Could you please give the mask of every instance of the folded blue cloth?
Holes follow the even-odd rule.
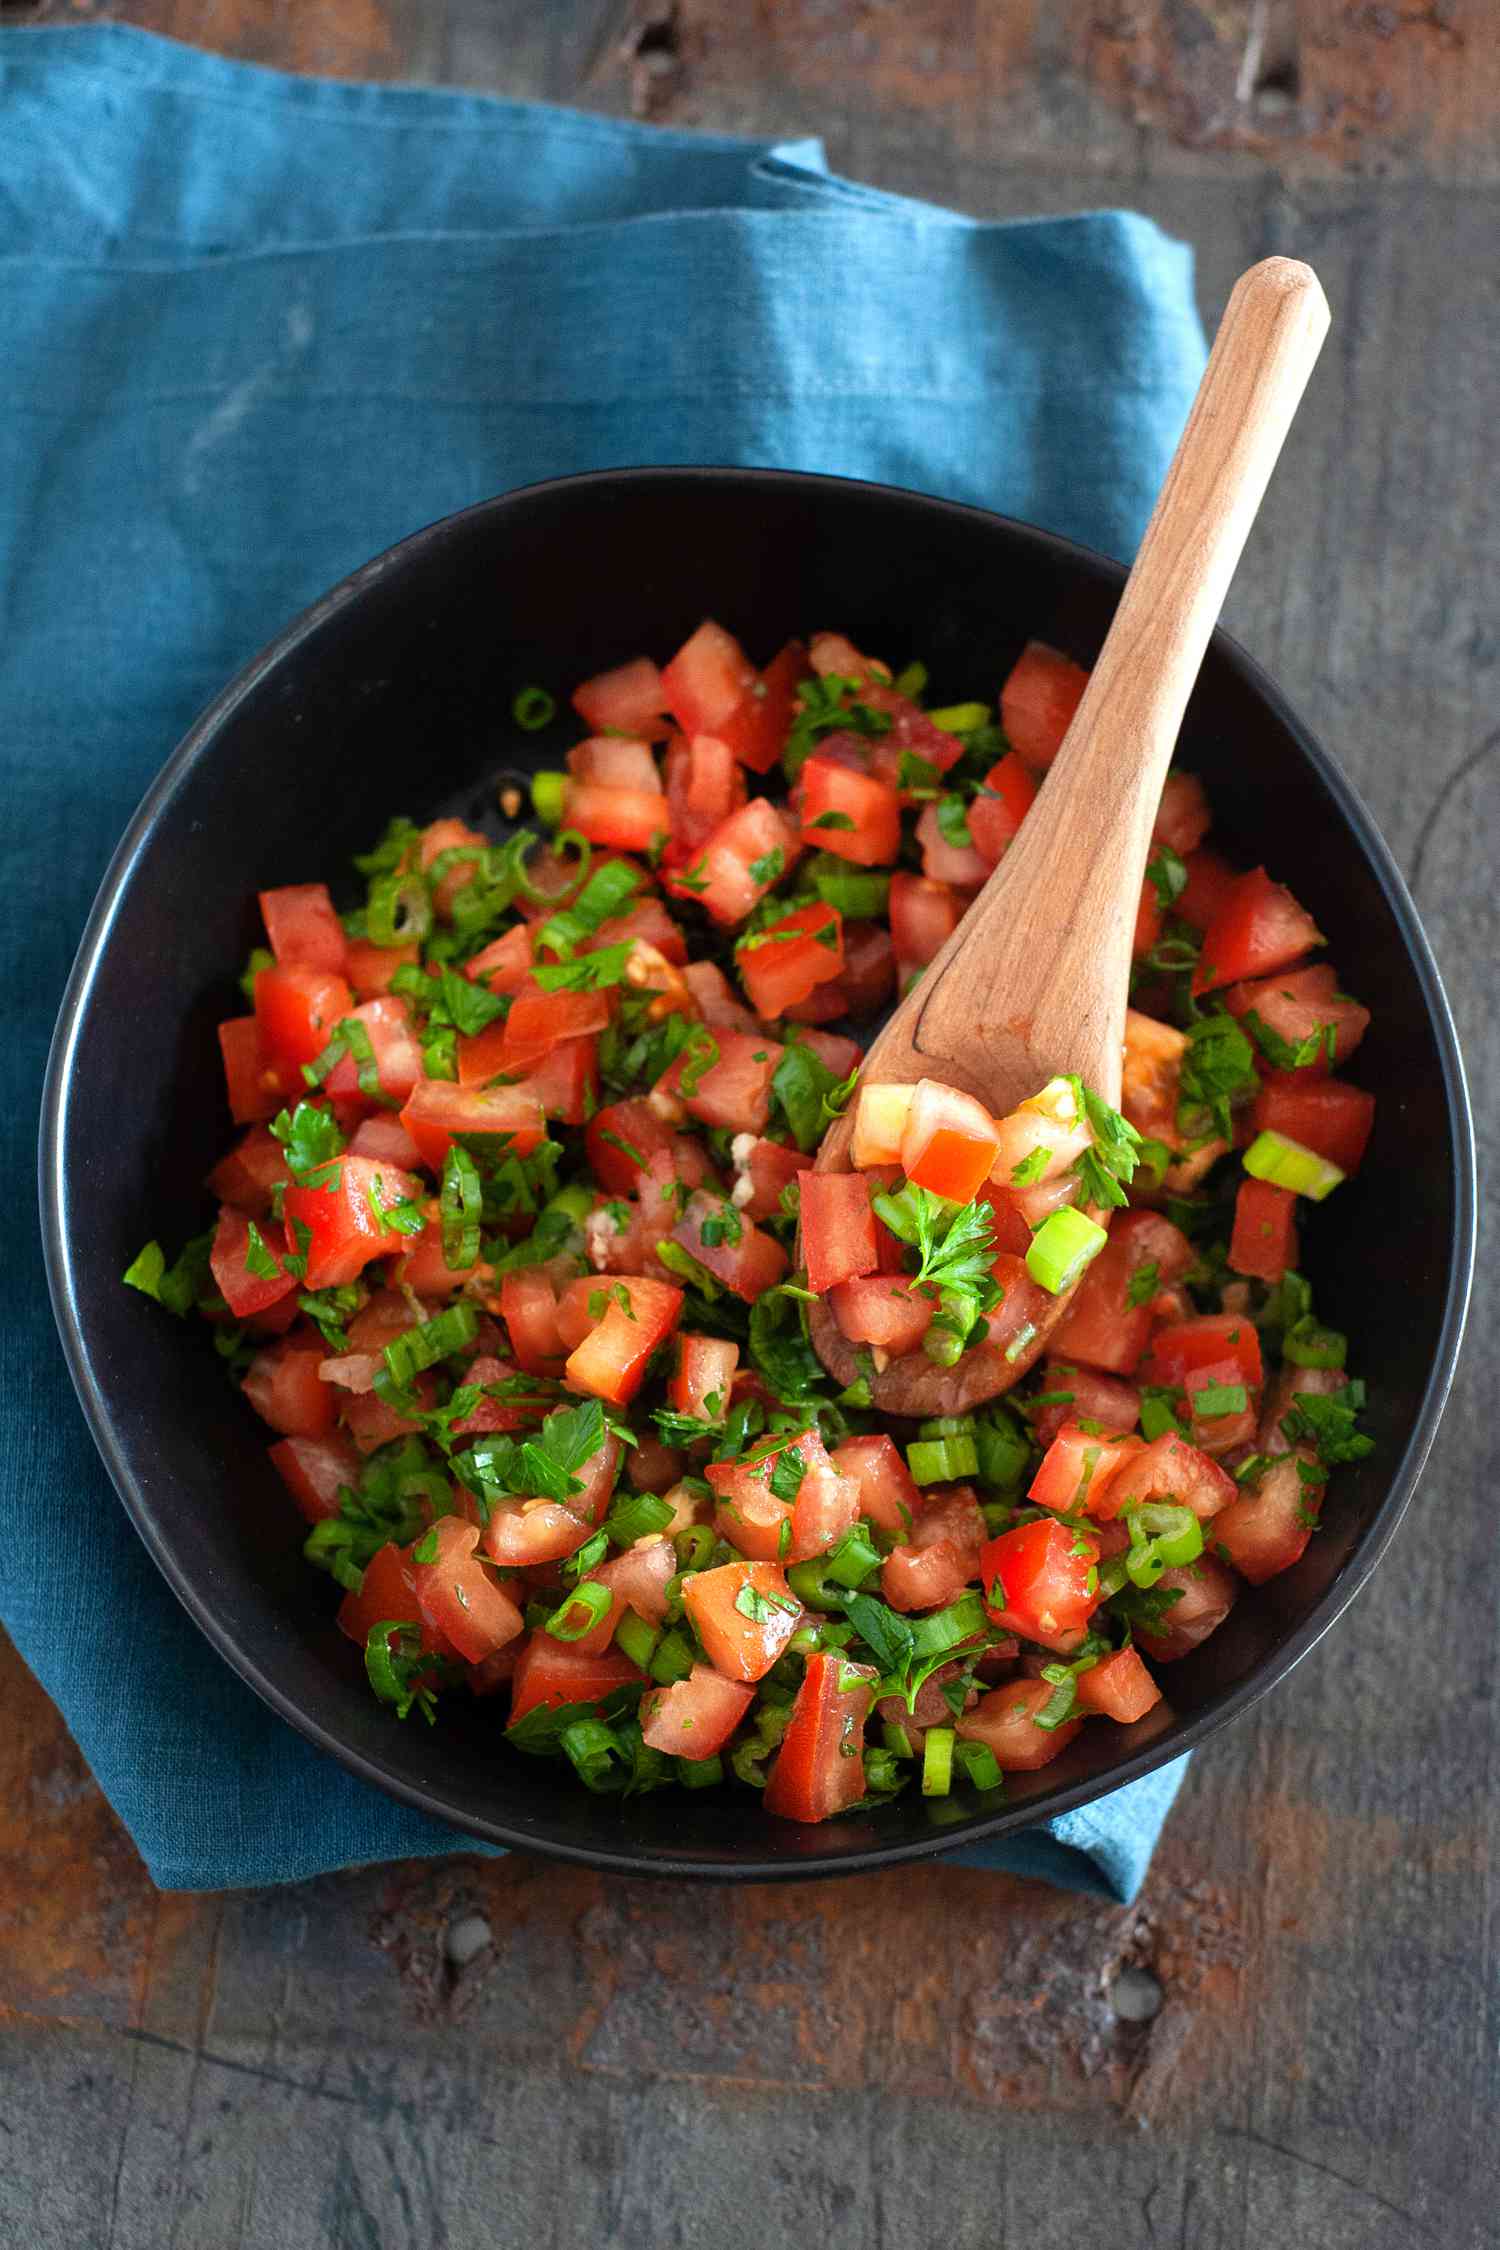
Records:
[[[5,410],[0,416],[0,763],[7,815],[0,846],[11,968],[1,987],[6,1172],[27,1176],[48,1035],[76,942],[110,850],[145,786],[199,706],[292,615],[358,563],[427,521],[504,489],[567,471],[646,462],[780,465],[880,479],[1002,509],[1126,557],[1138,538],[1204,361],[1188,250],[1129,212],[987,225],[828,177],[816,142],[773,146],[652,130],[514,102],[287,79],[114,27],[0,32],[0,334],[5,338]],[[134,1537],[78,1417],[50,1323],[35,1225],[21,1221],[0,1348],[0,1610],[163,1887],[204,1888],[297,1879],[332,1868],[467,1847],[467,1840],[366,1788],[275,1719],[196,1634]],[[1030,1834],[959,1857],[1127,1899],[1136,1889],[1181,1776],[1180,1764]]]

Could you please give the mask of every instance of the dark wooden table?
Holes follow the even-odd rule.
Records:
[[[1141,1902],[1125,1911],[953,1869],[746,1894],[631,1885],[517,1860],[413,1865],[233,1897],[158,1897],[44,1697],[7,1656],[0,1761],[0,2218],[35,2250],[398,2250],[808,2242],[832,2250],[932,2242],[948,2250],[1167,2249],[1385,2250],[1498,2243],[1496,1910],[1500,1480],[1489,1373],[1491,1288],[1428,1477],[1392,1556],[1350,1618],[1251,1719],[1198,1758]],[[1194,242],[1210,321],[1241,266],[1275,249],[1316,261],[1336,328],[1229,605],[1229,621],[1344,761],[1410,875],[1459,1012],[1485,1144],[1497,1110],[1500,489],[1491,468],[1500,402],[1500,10],[1493,0],[1065,0],[647,0],[42,0],[5,0],[6,19],[113,16],[259,61],[350,75],[441,80],[720,128],[824,135],[835,166],[864,179],[996,216],[1128,201]]]

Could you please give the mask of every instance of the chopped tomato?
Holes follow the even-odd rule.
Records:
[[[669,834],[670,817],[667,796],[660,790],[622,787],[570,777],[562,786],[563,821],[591,843],[618,847],[625,851],[649,851]]]
[[[1039,641],[1029,641],[1000,691],[1001,724],[1006,737],[1027,765],[1043,771],[1055,760],[1088,682],[1089,672],[1059,652]]]
[[[528,1374],[558,1375],[567,1352],[558,1329],[558,1300],[551,1276],[538,1268],[523,1268],[503,1275],[500,1293],[500,1309],[517,1363]]]
[[[1268,1051],[1277,1040],[1296,1051],[1309,1041],[1316,1041],[1316,1052],[1295,1066],[1296,1077],[1323,1078],[1335,1065],[1347,1062],[1361,1042],[1370,1022],[1370,1011],[1340,991],[1337,971],[1329,964],[1318,964],[1255,982],[1236,984],[1223,995],[1223,1004],[1233,1016],[1256,1019],[1245,1026]]]
[[[672,1231],[672,1239],[708,1270],[723,1287],[750,1303],[780,1282],[790,1264],[786,1253],[774,1237],[759,1228],[730,1203],[704,1189],[694,1190]]]
[[[1216,1516],[1233,1501],[1237,1489],[1233,1479],[1203,1451],[1170,1432],[1139,1448],[1112,1479],[1101,1504],[1093,1512],[1108,1521],[1117,1518],[1126,1510],[1152,1501],[1187,1506],[1204,1522]]]
[[[545,1058],[559,1042],[598,1033],[608,1026],[612,1010],[611,994],[604,990],[592,991],[524,992],[516,997],[505,1020],[502,1069],[524,1072]]]
[[[537,1097],[519,1085],[482,1089],[461,1087],[449,1081],[419,1079],[399,1119],[420,1153],[423,1162],[432,1172],[441,1173],[454,1134],[494,1136],[504,1141],[506,1154],[524,1156],[536,1147],[545,1134],[545,1118]]]
[[[713,961],[688,962],[683,971],[684,981],[702,1020],[712,1028],[754,1032],[757,1028],[755,1018],[737,997],[721,969]]]
[[[651,748],[647,742],[627,737],[599,736],[589,738],[566,754],[567,772],[578,781],[594,783],[606,788],[655,792],[660,790],[661,780]]]
[[[669,1388],[669,1403],[675,1412],[709,1422],[723,1419],[727,1412],[739,1356],[739,1345],[731,1340],[685,1332],[679,1335],[676,1369]]]
[[[495,994],[513,997],[527,986],[534,959],[531,929],[527,924],[517,924],[502,936],[471,957],[463,966],[463,973],[471,981],[481,983]]]
[[[755,1137],[748,1147],[736,1146],[736,1163],[741,1167],[741,1181],[748,1181],[750,1192],[742,1207],[751,1219],[762,1220],[785,1215],[782,1200],[785,1190],[795,1184],[809,1159],[798,1149],[761,1137]]]
[[[986,1608],[996,1624],[1033,1640],[1083,1626],[1098,1601],[1095,1567],[1099,1547],[1092,1537],[1051,1520],[1022,1525],[988,1541],[979,1559],[980,1586]]]
[[[1141,1399],[1136,1387],[1085,1365],[1071,1365],[1048,1354],[1041,1394],[1047,1402],[1036,1409],[1032,1417],[1033,1434],[1045,1450],[1067,1421],[1095,1423],[1108,1436],[1121,1436],[1137,1428]]]
[[[898,971],[903,981],[911,968],[928,966],[957,927],[968,900],[948,884],[899,871],[892,878],[889,906],[891,933]]]
[[[311,1525],[339,1514],[340,1489],[354,1486],[361,1466],[358,1452],[344,1437],[332,1432],[321,1437],[285,1436],[269,1448],[269,1456],[306,1521]]]
[[[786,745],[797,706],[797,686],[810,672],[806,649],[796,640],[787,643],[758,679],[752,681],[734,709],[717,723],[715,730],[742,764],[764,775],[778,764]]]
[[[1076,1709],[1102,1715],[1125,1725],[1137,1721],[1161,1701],[1161,1691],[1134,1647],[1117,1650],[1077,1676]]]
[[[401,1202],[420,1202],[426,1192],[416,1176],[346,1153],[337,1160],[325,1186],[289,1186],[283,1201],[289,1241],[302,1241],[300,1229],[307,1228],[305,1285],[310,1291],[352,1283],[372,1259],[399,1254],[408,1248],[408,1237],[390,1225],[384,1215]]]
[[[705,1472],[717,1498],[716,1523],[721,1536],[753,1560],[799,1562],[827,1551],[858,1519],[858,1488],[832,1462],[815,1427],[798,1434],[760,1441],[753,1453],[730,1462],[709,1462]]]
[[[937,1081],[924,1079],[915,1086],[903,1129],[899,1161],[910,1181],[960,1205],[971,1201],[990,1173],[998,1143],[997,1126],[987,1110],[977,1100]]]
[[[242,1382],[242,1393],[264,1420],[283,1437],[322,1438],[333,1428],[336,1404],[334,1390],[320,1380],[319,1369],[326,1354],[321,1338],[300,1334],[288,1336],[262,1350],[251,1363]]]
[[[955,1731],[961,1740],[979,1742],[990,1750],[1002,1772],[1038,1770],[1056,1758],[1079,1731],[1083,1720],[1074,1717],[1049,1730],[1038,1725],[1036,1720],[1056,1692],[1047,1681],[1039,1679],[1011,1681],[986,1693],[975,1708],[956,1720]]]
[[[259,1020],[254,1015],[220,1022],[218,1033],[231,1118],[238,1124],[248,1124],[272,1118],[282,1106],[279,1074],[274,1066],[269,1066],[263,1053]]]
[[[982,885],[989,873],[991,864],[971,842],[954,841],[944,833],[936,805],[930,803],[925,806],[917,824],[916,839],[921,848],[924,877],[971,892]]]
[[[1030,769],[1015,751],[1010,751],[988,771],[981,790],[968,807],[967,822],[974,849],[990,868],[998,864],[1036,798],[1038,785]]]
[[[1192,1372],[1227,1362],[1234,1364],[1238,1381],[1258,1390],[1263,1378],[1259,1336],[1254,1324],[1246,1315],[1218,1314],[1195,1317],[1160,1328],[1152,1340],[1151,1353],[1142,1372],[1145,1382],[1180,1386]]]
[[[1159,1661],[1173,1661],[1187,1655],[1223,1623],[1236,1600],[1240,1585],[1231,1572],[1207,1553],[1191,1565],[1166,1570],[1157,1587],[1179,1596],[1154,1627],[1139,1626],[1135,1636],[1148,1655]]]
[[[647,1692],[638,1708],[643,1740],[649,1748],[681,1758],[704,1760],[718,1753],[744,1717],[753,1699],[753,1688],[727,1679],[707,1665],[695,1665],[687,1678]]]
[[[506,1567],[534,1568],[559,1561],[577,1550],[604,1518],[616,1479],[621,1448],[619,1439],[610,1433],[596,1452],[575,1473],[581,1488],[563,1503],[536,1497],[492,1508],[490,1520],[483,1533],[482,1543],[489,1559]]]
[[[895,1358],[917,1349],[931,1324],[936,1305],[903,1276],[881,1274],[839,1284],[829,1292],[828,1302],[844,1335],[852,1344],[866,1344]]]
[[[1116,1512],[1107,1505],[1115,1479],[1132,1464],[1132,1457],[1144,1450],[1142,1440],[1129,1434],[1114,1439],[1072,1421],[1065,1423],[1051,1443],[1029,1488],[1029,1497],[1038,1505],[1064,1515],[1080,1509],[1099,1515]]]
[[[769,1120],[771,1081],[785,1049],[766,1035],[719,1031],[714,1035],[718,1056],[702,1069],[702,1049],[687,1049],[659,1079],[656,1091],[677,1096],[689,1114],[706,1125],[723,1127],[733,1132],[762,1132]],[[691,1091],[683,1090],[684,1078],[691,1081]]]
[[[881,1009],[893,995],[896,977],[895,955],[889,933],[881,924],[865,921],[844,922],[844,967],[839,977],[815,989],[806,1001],[792,1005],[786,1012],[791,1021],[824,1022],[848,1016],[867,1017]]]
[[[401,967],[418,965],[421,950],[415,942],[382,948],[361,939],[348,941],[345,972],[356,999],[362,1001],[378,997],[389,992],[395,974]]]
[[[754,798],[718,826],[699,851],[667,879],[667,887],[682,896],[696,899],[715,921],[727,926],[744,919],[774,882],[778,881],[801,854],[802,846],[795,829],[769,799]]]
[[[801,907],[738,944],[736,961],[750,1001],[760,1017],[771,1021],[808,997],[816,986],[838,977],[843,967],[842,918],[837,909],[822,903]]]
[[[682,1289],[648,1277],[633,1277],[624,1283],[612,1283],[603,1291],[608,1301],[602,1317],[573,1349],[566,1362],[564,1378],[569,1387],[617,1405],[626,1404],[639,1388],[652,1354],[677,1325],[683,1300]],[[630,1307],[626,1310],[615,1292],[623,1289]]]
[[[1252,1584],[1258,1584],[1292,1566],[1303,1554],[1317,1524],[1323,1493],[1323,1473],[1315,1455],[1303,1447],[1279,1457],[1248,1490],[1238,1494],[1214,1521],[1212,1540],[1214,1551]]]
[[[418,850],[418,861],[421,871],[431,877],[437,862],[452,853],[432,887],[434,905],[440,918],[451,919],[454,900],[475,878],[490,842],[483,834],[457,819],[445,818],[430,823],[423,829]]]
[[[733,714],[756,680],[756,671],[735,637],[710,619],[704,622],[663,669],[659,679],[666,707],[686,735],[713,731]]]
[[[423,1618],[411,1579],[408,1550],[390,1542],[378,1549],[365,1568],[360,1589],[346,1593],[338,1613],[338,1627],[363,1650],[372,1629],[381,1622],[406,1622],[419,1627],[422,1647],[431,1655],[450,1655],[449,1646]]]
[[[257,1220],[267,1215],[271,1208],[272,1189],[289,1181],[283,1146],[263,1124],[255,1124],[249,1129],[234,1149],[219,1162],[209,1174],[205,1184],[218,1199]]]
[[[1285,887],[1272,881],[1262,866],[1240,877],[1220,906],[1204,937],[1199,963],[1193,974],[1192,989],[1195,996],[1246,979],[1260,978],[1290,966],[1323,941],[1313,921]]]
[[[259,901],[270,947],[279,967],[312,969],[342,976],[346,973],[347,940],[326,884],[314,883],[261,891]]]
[[[407,1000],[396,996],[381,996],[352,1008],[346,1020],[364,1026],[374,1059],[379,1093],[398,1103],[406,1102],[422,1073],[423,1059]],[[361,1065],[353,1052],[342,1055],[324,1082],[324,1090],[334,1101],[352,1100],[367,1091],[360,1084]]]
[[[328,1044],[336,1025],[353,1011],[353,996],[343,976],[320,970],[276,967],[259,971],[255,980],[255,1010],[264,1061],[280,1071],[288,1092],[305,1092],[300,1066],[314,1061]]]
[[[1151,950],[1161,933],[1163,922],[1163,912],[1154,886],[1148,878],[1142,886],[1132,940],[1132,957],[1139,963]]]
[[[411,1552],[410,1576],[423,1619],[468,1662],[480,1662],[525,1631],[522,1612],[506,1591],[474,1556],[480,1535],[477,1527],[450,1515],[437,1522]]]
[[[800,779],[800,830],[803,843],[858,865],[873,867],[888,865],[898,857],[901,839],[901,805],[897,790],[867,773],[855,771],[824,755],[814,754],[804,765]]]
[[[250,1240],[250,1219],[227,1206],[220,1211],[210,1255],[210,1266],[215,1284],[235,1319],[247,1319],[276,1304],[297,1288],[295,1277],[285,1271],[278,1253],[282,1247],[282,1228],[270,1224],[270,1239],[257,1227],[258,1241],[253,1251]],[[248,1260],[253,1256],[257,1265],[269,1264],[269,1273],[252,1271]]]
[[[744,1682],[759,1681],[778,1660],[803,1614],[779,1566],[766,1560],[725,1564],[689,1575],[684,1582],[684,1603],[691,1623],[713,1667],[728,1678]]]
[[[1184,858],[1198,849],[1211,824],[1211,813],[1202,783],[1196,776],[1174,770],[1167,775],[1152,832],[1154,842],[1167,845]]]
[[[669,747],[666,762],[667,795],[673,841],[691,850],[703,844],[715,829],[747,801],[743,772],[729,746],[714,735],[700,734],[687,741],[677,737]]]
[[[1274,1283],[1299,1261],[1295,1194],[1258,1179],[1246,1177],[1238,1189],[1228,1263],[1234,1272]]]
[[[921,1497],[902,1455],[889,1435],[882,1433],[847,1438],[832,1450],[832,1464],[843,1477],[854,1480],[859,1490],[859,1513],[884,1531],[907,1539],[921,1507]]]
[[[582,1124],[593,1113],[599,1080],[598,1041],[593,1035],[560,1040],[542,1060],[531,1065],[517,1089],[531,1095],[541,1106],[546,1117],[574,1126]]]
[[[1239,881],[1239,873],[1217,852],[1209,847],[1200,847],[1184,857],[1188,881],[1174,903],[1174,913],[1200,934],[1207,931]]]
[[[1051,1349],[1061,1358],[1076,1359],[1124,1376],[1134,1374],[1148,1346],[1153,1323],[1152,1299],[1158,1288],[1172,1284],[1193,1265],[1195,1253],[1187,1237],[1160,1213],[1143,1210],[1121,1213],[1112,1224],[1109,1241],[1087,1269],[1071,1303],[1051,1336]]]
[[[869,1716],[878,1675],[872,1668],[848,1662],[840,1653],[817,1652],[810,1659],[764,1791],[765,1810],[778,1817],[808,1823],[820,1822],[858,1802],[865,1793],[863,1746],[865,1722]]]
[[[629,736],[650,736],[660,731],[666,703],[661,675],[655,663],[643,656],[596,675],[582,683],[571,696],[573,706],[595,734],[620,733]]]
[[[877,1265],[877,1244],[868,1178],[856,1173],[819,1173],[808,1170],[799,1174],[802,1253],[810,1289],[820,1296],[835,1285],[874,1272]]]
[[[514,1674],[508,1724],[511,1728],[534,1707],[559,1708],[577,1705],[596,1710],[616,1691],[641,1680],[643,1674],[622,1654],[613,1648],[585,1656],[542,1631],[533,1632],[522,1649]]]
[[[1349,1175],[1359,1171],[1374,1122],[1375,1097],[1365,1090],[1336,1079],[1310,1079],[1302,1072],[1263,1072],[1261,1088],[1247,1114],[1250,1132],[1276,1131],[1310,1149]]]

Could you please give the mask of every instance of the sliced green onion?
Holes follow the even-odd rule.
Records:
[[[431,1696],[413,1687],[411,1679],[413,1660],[420,1654],[420,1635],[415,1626],[403,1621],[386,1620],[372,1626],[365,1643],[365,1667],[370,1686],[379,1700],[395,1707],[403,1718],[414,1702],[419,1702],[430,1722],[433,1717]]]
[[[1010,1499],[981,1504],[981,1512],[988,1534],[992,1537],[1009,1528],[1015,1509]]]
[[[401,1334],[384,1347],[383,1360],[392,1382],[405,1388],[419,1374],[473,1342],[478,1332],[479,1311],[470,1303],[449,1305],[443,1312]]]
[[[560,828],[564,813],[565,791],[569,776],[562,772],[543,770],[533,775],[531,783],[531,796],[535,814],[547,827]]]
[[[904,1759],[912,1759],[916,1754],[916,1748],[904,1728],[895,1722],[887,1722],[883,1725],[882,1734],[885,1748],[894,1756]]]
[[[920,1439],[938,1439],[948,1437],[973,1435],[974,1421],[972,1417],[943,1416],[930,1419],[919,1423],[917,1435]]]
[[[987,1791],[1003,1786],[1003,1774],[992,1752],[987,1745],[973,1741],[960,1741],[955,1744],[954,1758],[970,1785],[978,1790]]]
[[[881,1556],[873,1544],[866,1526],[861,1522],[844,1535],[825,1558],[828,1578],[842,1588],[857,1589],[880,1566]]]
[[[648,1671],[660,1639],[660,1633],[628,1606],[617,1623],[614,1636],[615,1644],[626,1657],[642,1671]]]
[[[1347,1354],[1347,1338],[1339,1332],[1322,1327],[1310,1313],[1296,1321],[1285,1333],[1282,1345],[1283,1357],[1295,1365],[1307,1368],[1337,1370],[1345,1368]]]
[[[649,1534],[663,1532],[672,1519],[674,1510],[670,1503],[651,1493],[625,1494],[614,1503],[605,1519],[604,1529],[615,1546],[627,1548]]]
[[[920,1660],[943,1653],[985,1633],[988,1627],[988,1620],[979,1593],[970,1592],[942,1610],[912,1617],[905,1620],[912,1639],[914,1656]]]
[[[541,686],[533,684],[522,687],[513,700],[512,715],[516,724],[527,732],[538,731],[548,725],[556,714],[557,705],[554,697]]]
[[[559,1746],[572,1764],[579,1777],[590,1790],[599,1793],[622,1788],[634,1769],[634,1758],[623,1746],[609,1726],[594,1718],[572,1722],[558,1736]]]
[[[1262,1131],[1244,1154],[1244,1167],[1249,1176],[1322,1202],[1347,1176],[1342,1170],[1312,1150],[1277,1131]]]
[[[951,1790],[953,1759],[956,1736],[952,1728],[934,1727],[928,1729],[924,1740],[921,1789],[923,1797],[946,1797]]]
[[[722,1783],[724,1776],[723,1760],[715,1754],[705,1758],[696,1760],[680,1757],[674,1760],[676,1776],[681,1785],[690,1789],[709,1787]]]
[[[1055,1296],[1063,1293],[1075,1283],[1091,1261],[1103,1250],[1108,1238],[1106,1230],[1075,1207],[1065,1206],[1049,1215],[1033,1237],[1024,1262],[1031,1278]]]
[[[896,676],[892,683],[897,693],[910,699],[920,698],[928,683],[929,675],[927,666],[920,659],[913,659]]]
[[[451,1145],[445,1159],[440,1194],[441,1231],[444,1262],[452,1272],[471,1269],[479,1257],[483,1208],[483,1184],[474,1158],[456,1143]]]
[[[944,731],[957,734],[972,733],[989,722],[989,708],[981,703],[971,701],[928,711],[927,717]]]
[[[1126,1574],[1132,1584],[1146,1590],[1157,1584],[1166,1569],[1183,1567],[1199,1559],[1204,1549],[1203,1523],[1185,1506],[1151,1503],[1125,1513],[1125,1522],[1132,1542],[1125,1558]]]
[[[366,916],[366,933],[370,942],[379,947],[392,947],[423,940],[431,930],[433,915],[431,901],[425,881],[417,873],[397,871],[380,876],[371,883]]]
[[[1099,1563],[1097,1567],[1097,1591],[1101,1601],[1108,1600],[1121,1591],[1128,1581],[1125,1554],[1119,1554]]]
[[[819,899],[851,920],[873,919],[884,915],[888,908],[891,878],[889,873],[857,867],[835,855],[820,853],[809,866],[808,872]]]
[[[843,1595],[848,1589],[841,1583],[834,1581],[827,1567],[827,1557],[819,1557],[792,1565],[787,1569],[787,1582],[792,1592],[805,1607],[821,1612],[832,1612],[841,1609]]]
[[[973,1437],[968,1435],[927,1441],[917,1440],[907,1447],[908,1468],[915,1482],[924,1485],[960,1480],[975,1475],[978,1468],[978,1453]]]
[[[974,1440],[978,1457],[977,1476],[984,1485],[1007,1492],[1017,1490],[1028,1474],[1033,1456],[1030,1438],[1013,1414],[1003,1408],[996,1408],[989,1415],[977,1419],[974,1425]]]
[[[597,1581],[585,1580],[580,1583],[546,1619],[545,1630],[556,1640],[570,1642],[582,1639],[608,1614],[614,1599],[610,1589]]]
[[[669,1685],[688,1676],[696,1660],[692,1646],[685,1634],[673,1628],[663,1633],[647,1668],[653,1680],[662,1685]]]
[[[674,1543],[681,1572],[686,1574],[707,1568],[716,1540],[712,1527],[705,1525],[691,1525],[675,1534]]]

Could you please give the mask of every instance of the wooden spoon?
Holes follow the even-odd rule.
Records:
[[[861,1069],[863,1082],[939,1080],[978,1097],[999,1118],[1057,1073],[1073,1073],[1118,1107],[1132,939],[1155,815],[1186,704],[1236,565],[1330,322],[1323,290],[1307,265],[1279,257],[1262,261],[1240,277],[1226,308],[1198,394],[1084,696],[1036,804],[960,926],[879,1032]],[[995,1341],[973,1348],[955,1368],[941,1368],[917,1353],[892,1363],[872,1381],[873,1403],[884,1413],[924,1416],[965,1412],[1011,1386],[1038,1357],[1069,1299],[1049,1296],[1028,1279],[1012,1285],[1004,1311],[1013,1359]],[[826,1304],[809,1307],[812,1340],[827,1369],[847,1385],[860,1366]],[[849,1119],[831,1128],[815,1160],[818,1170],[848,1170]]]

